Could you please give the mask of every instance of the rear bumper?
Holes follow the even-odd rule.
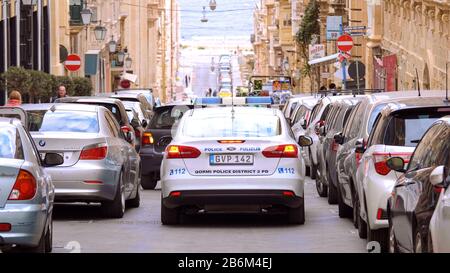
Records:
[[[0,209],[0,223],[4,223],[11,224],[11,231],[7,232],[0,232],[0,246],[8,246],[14,244],[24,246],[29,246],[33,247],[38,245],[40,239],[43,234],[48,215],[48,210],[43,210],[41,205],[27,205],[11,204],[4,207],[6,208]]]
[[[160,172],[161,164],[164,156],[163,153],[159,153],[155,151],[153,147],[141,147],[140,153],[142,168],[142,174],[145,175],[150,175],[155,172]]]
[[[205,190],[201,191],[181,191],[181,195],[177,197],[172,197],[170,196],[163,199],[164,205],[169,208],[176,208],[184,206],[196,206],[203,207],[206,205],[220,205],[225,207],[228,205],[258,205],[262,206],[273,205],[279,205],[291,208],[297,208],[303,205],[303,198],[296,196],[287,196],[283,195],[284,191],[274,190]]]
[[[55,187],[55,202],[83,202],[102,201],[113,200],[115,195],[121,169],[117,166],[109,166],[102,162],[93,162],[80,162],[71,167],[55,168],[48,168],[47,171],[51,176]]]

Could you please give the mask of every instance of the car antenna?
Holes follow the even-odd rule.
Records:
[[[421,97],[420,82],[420,81],[417,68],[415,68],[416,72],[416,80],[417,84],[418,96]]]

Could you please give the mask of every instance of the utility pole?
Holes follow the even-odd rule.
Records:
[[[162,39],[162,87],[161,85],[162,101],[166,103],[167,103],[167,93],[166,87],[167,89],[166,74],[166,49],[167,51],[166,44],[166,13],[164,8],[161,12],[162,12]]]
[[[42,0],[38,0],[37,3],[37,42],[38,46],[37,51],[37,69],[38,71],[42,71],[42,53],[43,49],[42,36],[42,23],[43,15],[42,11],[43,7],[42,4]]]

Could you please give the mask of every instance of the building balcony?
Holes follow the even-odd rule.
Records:
[[[85,3],[86,0],[81,0],[79,1],[70,1],[69,10],[70,19],[69,22],[70,26],[83,26],[83,20],[82,22],[81,11],[83,10]]]

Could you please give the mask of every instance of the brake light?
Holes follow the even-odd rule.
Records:
[[[404,159],[405,163],[409,163],[410,158],[412,154],[413,153],[373,153],[373,158],[375,169],[377,173],[384,176],[390,173],[391,169],[387,166],[387,160],[392,157],[401,157]]]
[[[333,152],[337,152],[339,147],[339,144],[335,142],[337,141],[333,140],[332,145],[332,150]]]
[[[106,158],[108,149],[107,148],[106,144],[98,144],[96,145],[88,146],[83,149],[80,156],[80,160],[102,160]]]
[[[324,126],[325,125],[325,121],[323,120],[321,120],[317,122],[315,126],[315,131],[316,135],[318,135],[319,137],[320,133],[320,128]]]
[[[270,158],[297,158],[298,156],[298,149],[296,145],[292,145],[291,144],[287,145],[284,145],[274,146],[267,148],[262,152],[265,157]]]
[[[143,135],[142,142],[143,145],[150,145],[154,144],[154,138],[152,134],[153,133],[147,132],[146,131]]]
[[[0,223],[0,232],[7,232],[11,231],[11,224],[7,223]]]
[[[440,186],[435,186],[434,185],[433,190],[437,195],[440,195],[445,189],[444,187]]]
[[[132,131],[130,127],[126,126],[122,126],[121,129],[122,132],[124,133],[128,133]]]
[[[288,197],[295,197],[295,196],[294,192],[290,191],[285,191],[284,193],[283,191],[283,196]]]
[[[246,142],[243,140],[220,140],[222,141],[217,141],[221,144],[241,144]]]
[[[384,220],[388,219],[388,217],[386,211],[380,208],[379,208],[377,212],[377,220]]]
[[[20,170],[16,180],[13,188],[8,199],[9,200],[15,200],[13,201],[22,200],[29,200],[33,199],[36,193],[37,189],[37,184],[35,179],[33,175],[27,171],[23,170]]]
[[[181,159],[194,158],[198,158],[201,154],[201,153],[197,148],[193,147],[186,146],[170,145],[172,146],[168,146],[166,150],[168,159]]]
[[[181,197],[181,192],[171,192],[170,195],[170,197]]]

